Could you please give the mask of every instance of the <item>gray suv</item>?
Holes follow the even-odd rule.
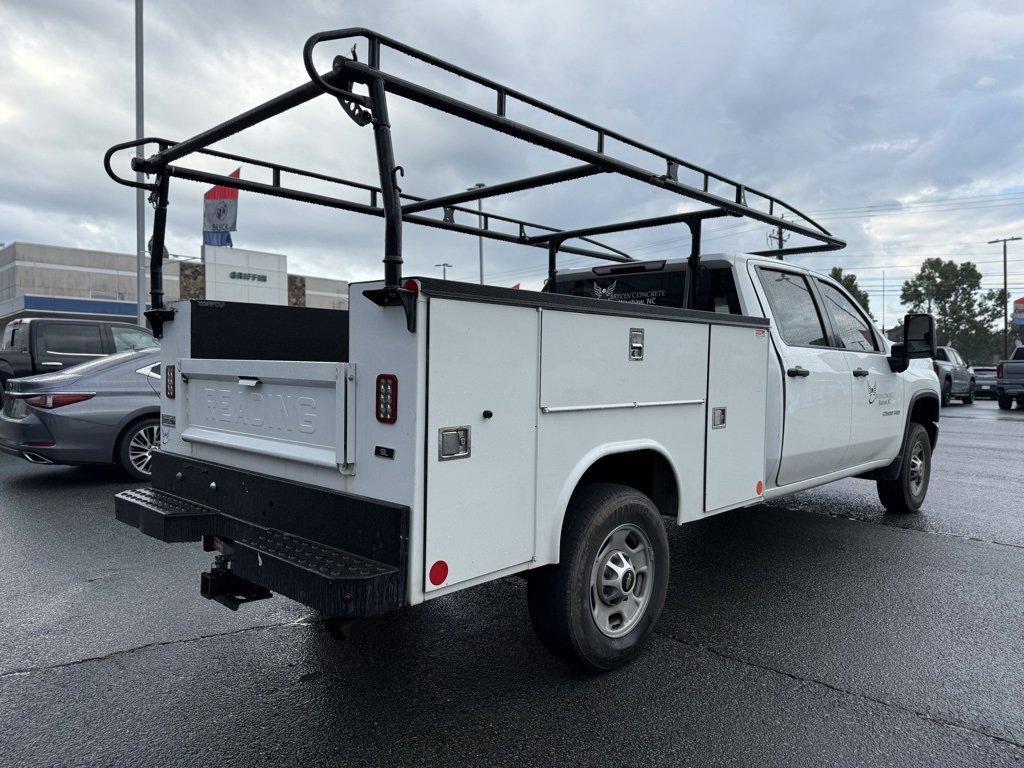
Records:
[[[934,370],[939,380],[941,391],[941,403],[943,407],[948,406],[953,398],[961,399],[966,406],[974,403],[976,382],[968,362],[964,361],[954,347],[937,347],[933,363]]]

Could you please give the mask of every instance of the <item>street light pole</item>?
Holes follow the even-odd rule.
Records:
[[[479,260],[479,281],[482,286],[484,282],[483,241],[482,233],[478,238]],[[482,204],[482,198],[477,198],[478,210],[478,226],[482,231],[483,227]],[[477,183],[466,191],[469,191],[487,186],[482,183]]]
[[[142,327],[146,327],[145,304],[146,282],[145,278],[146,256],[145,225],[145,192],[142,188],[136,190],[136,216],[137,278],[136,282],[137,302],[137,323]],[[135,0],[135,101],[136,139],[142,139],[144,134],[143,67],[143,0]],[[136,156],[144,159],[144,148],[140,144],[136,149]],[[136,175],[138,183],[145,183],[144,174],[138,171]]]
[[[1018,236],[1001,238],[988,241],[988,244],[1002,243],[1004,288],[1003,292],[1004,306],[1004,352],[1003,359],[1009,359],[1009,348],[1008,344],[1009,334],[1008,307],[1009,301],[1008,286],[1007,263],[1007,243],[1013,241],[1020,241],[1022,238]]]
[[[446,262],[433,265],[436,267],[442,267],[442,279],[446,281],[446,272],[447,268],[453,267],[453,265]]]

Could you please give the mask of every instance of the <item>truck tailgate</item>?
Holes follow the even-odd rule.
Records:
[[[1002,362],[1002,375],[1001,380],[1005,382],[1024,383],[1024,360],[1011,361]]]
[[[352,403],[351,391],[354,385],[354,365],[349,363],[183,359],[178,362],[184,391],[180,395],[178,426],[182,441],[210,445],[323,467],[350,467],[354,460],[354,449],[345,427],[352,422],[346,406]]]

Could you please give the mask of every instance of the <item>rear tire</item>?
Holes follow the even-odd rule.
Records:
[[[529,613],[537,636],[550,651],[589,671],[600,672],[617,668],[635,657],[649,638],[663,608],[669,575],[669,555],[667,535],[657,508],[647,496],[627,486],[597,483],[578,489],[570,502],[562,538],[560,563],[531,571],[528,582]]]
[[[967,395],[961,398],[963,405],[970,405],[974,403],[975,399],[975,382],[971,381],[969,390]]]
[[[155,417],[148,417],[132,423],[124,432],[119,440],[117,450],[117,463],[123,471],[136,480],[148,482],[151,478],[152,449],[159,447],[159,420]]]
[[[998,405],[999,409],[1004,410],[1009,410],[1012,408],[1013,400],[1010,396],[999,395],[997,399],[998,399]]]
[[[949,406],[951,402],[951,383],[949,379],[945,379],[942,385],[941,392],[941,407],[945,408]]]
[[[931,441],[923,425],[913,422],[908,431],[902,454],[902,463],[899,474],[894,480],[877,480],[878,495],[882,504],[888,512],[902,514],[919,512],[926,495],[930,478],[931,456]]]

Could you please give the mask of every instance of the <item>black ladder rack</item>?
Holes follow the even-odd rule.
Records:
[[[304,44],[303,59],[310,81],[180,143],[156,137],[118,144],[108,150],[103,161],[108,175],[122,185],[149,189],[156,210],[151,249],[151,309],[147,314],[159,337],[163,322],[172,316],[163,303],[162,259],[170,178],[178,178],[223,186],[380,217],[385,220],[385,288],[365,294],[381,306],[403,305],[410,330],[415,330],[415,303],[402,282],[402,224],[410,223],[548,250],[548,282],[553,285],[558,251],[619,262],[633,261],[629,255],[592,239],[596,235],[681,223],[691,232],[691,275],[686,306],[692,306],[699,277],[700,233],[703,220],[724,216],[743,217],[806,237],[812,244],[761,252],[777,256],[841,249],[846,244],[805,214],[776,197],[652,147],[366,28],[352,28],[316,33]],[[542,174],[429,199],[405,194],[398,187],[398,177],[405,170],[395,162],[387,105],[387,95],[400,97],[550,150],[582,164]],[[371,185],[214,150],[209,146],[324,94],[337,99],[344,112],[357,126],[372,126],[380,185]],[[459,204],[607,173],[618,174],[708,206],[699,210],[571,230],[564,230],[463,206]],[[495,109],[487,110],[383,70],[382,51],[391,50],[493,91]],[[588,147],[511,119],[507,111],[515,101],[593,132],[593,146]],[[174,164],[193,153],[245,162],[272,171],[271,184],[214,174]],[[354,44],[351,57],[336,56],[329,72],[321,73],[314,67],[313,51],[321,42],[365,39],[368,61],[358,62]],[[283,174],[334,183],[369,194],[368,204],[282,186]],[[152,143],[159,150],[145,158],[133,158],[132,168],[154,178],[142,183],[117,175],[110,166],[114,153]],[[657,168],[645,168],[615,156],[610,147],[617,143],[649,155]],[[480,218],[477,226],[455,222],[456,213]],[[503,232],[490,224],[514,225],[515,233]],[[574,238],[593,248],[564,244]]]

